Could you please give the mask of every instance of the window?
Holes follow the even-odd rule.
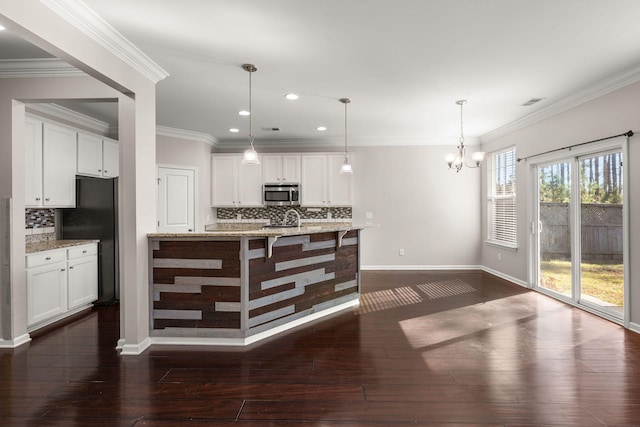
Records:
[[[514,146],[504,150],[491,153],[488,164],[488,217],[488,242],[513,248],[517,247],[516,199],[516,151]]]

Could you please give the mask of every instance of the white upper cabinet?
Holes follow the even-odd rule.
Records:
[[[30,207],[75,207],[76,142],[76,132],[72,129],[62,126],[27,118],[26,122],[25,167],[25,206]]]
[[[103,169],[102,173],[104,177],[119,177],[119,146],[117,141],[107,139],[103,138],[103,144],[102,149],[103,159],[102,161],[103,165]]]
[[[102,138],[98,136],[84,133],[78,133],[77,146],[77,174],[82,175],[101,177],[103,168],[102,163],[103,158],[102,151]]]
[[[77,174],[98,177],[117,177],[119,168],[118,155],[118,142],[107,139],[101,136],[84,133],[78,133],[77,150]]]
[[[340,170],[344,160],[344,155],[330,154],[328,155],[318,154],[302,155],[302,206],[351,206],[353,201],[352,194],[352,174],[340,174]]]
[[[41,207],[43,199],[42,162],[42,135],[43,123],[42,121],[27,117],[25,124],[25,207]]]
[[[211,205],[214,207],[260,207],[263,205],[262,200],[262,165],[241,165],[242,155],[212,155],[212,184]]]
[[[241,165],[242,156],[239,160],[238,187],[238,206],[243,207],[259,207],[263,206],[262,183],[262,164],[258,165]]]
[[[301,204],[304,206],[325,206],[327,203],[327,155],[302,155],[301,159],[302,163],[301,195]]]
[[[262,157],[263,173],[263,183],[299,183],[301,178],[301,159],[300,155],[266,155]]]
[[[353,202],[352,191],[352,174],[341,174],[340,171],[344,161],[344,155],[328,155],[327,158],[328,171],[327,176],[328,180],[327,187],[327,204],[331,206],[351,206]]]

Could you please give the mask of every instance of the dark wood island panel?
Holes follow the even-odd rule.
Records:
[[[150,266],[151,286],[151,338],[159,342],[197,344],[197,338],[208,344],[247,344],[340,309],[359,304],[359,229],[276,236],[255,236],[223,237],[209,236],[151,237]]]

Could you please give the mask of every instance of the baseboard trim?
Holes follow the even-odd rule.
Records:
[[[423,271],[430,270],[436,271],[453,270],[481,270],[484,268],[479,265],[376,265],[372,266],[361,266],[361,270],[376,271],[380,270],[403,271],[419,270]]]
[[[27,343],[31,341],[31,337],[28,333],[23,335],[12,340],[8,340],[0,339],[0,348],[11,349],[16,348]]]
[[[516,278],[500,272],[496,270],[486,267],[483,266],[482,269],[485,272],[493,275],[520,286],[530,289],[530,288],[529,284],[525,281]]]
[[[629,322],[629,326],[628,329],[636,333],[640,334],[640,324],[632,322]]]
[[[137,356],[143,353],[146,349],[150,347],[152,343],[151,338],[147,337],[141,343],[137,344],[126,344],[126,342],[121,345],[119,339],[118,344],[121,349],[120,355],[124,356],[128,355]]]
[[[354,300],[332,307],[310,315],[251,336],[243,338],[221,338],[199,337],[151,337],[150,340],[152,345],[171,345],[226,346],[247,346],[294,328],[305,324],[328,316],[340,312],[359,306],[359,298]]]

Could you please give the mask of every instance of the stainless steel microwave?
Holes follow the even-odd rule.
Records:
[[[266,206],[300,206],[300,184],[292,183],[290,184],[263,184],[263,201]]]

